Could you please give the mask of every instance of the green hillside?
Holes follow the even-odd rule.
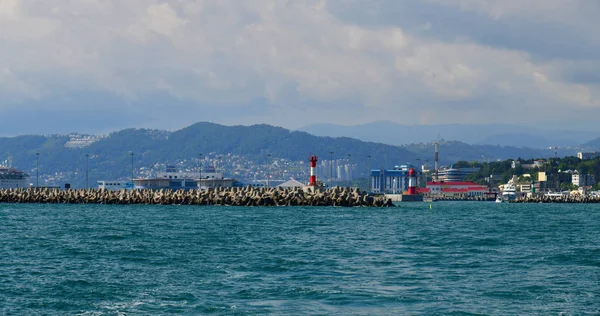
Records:
[[[89,154],[89,171],[90,183],[103,179],[129,178],[131,171],[131,157],[130,152],[134,153],[133,163],[136,170],[142,167],[149,168],[154,165],[181,162],[185,165],[191,166],[195,164],[200,153],[222,155],[230,154],[243,157],[247,161],[246,166],[265,164],[269,153],[274,158],[296,161],[307,161],[309,155],[313,154],[319,156],[321,160],[330,158],[329,152],[334,152],[334,159],[350,159],[351,163],[357,165],[357,170],[364,170],[356,176],[362,176],[366,173],[369,155],[372,168],[391,168],[398,164],[433,162],[433,144],[417,144],[401,147],[357,140],[345,137],[336,138],[315,136],[310,134],[267,125],[239,126],[225,126],[213,123],[201,122],[173,132],[145,129],[127,129],[112,133],[84,148],[68,148],[63,145],[71,138],[63,135],[35,136],[22,136],[7,138],[0,138],[0,160],[4,160],[10,153],[13,158],[13,166],[28,172],[33,175],[35,171],[36,159],[35,153],[39,153],[40,173],[47,177],[55,177],[57,183],[68,182],[76,186],[84,186],[84,177],[86,162],[86,154]],[[440,164],[449,164],[461,160],[503,159],[516,157],[533,158],[548,156],[548,152],[530,149],[493,146],[474,146],[458,142],[442,142],[440,146]],[[232,166],[223,165],[225,170]]]

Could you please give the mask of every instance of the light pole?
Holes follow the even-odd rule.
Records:
[[[371,167],[371,155],[367,156],[368,160],[368,171],[367,175],[368,191],[371,191],[371,181],[370,177]]]
[[[420,172],[418,177],[417,178],[418,186],[421,187],[420,183],[421,181],[422,170],[423,170],[421,163],[421,159],[420,158],[416,158],[417,164],[417,166],[420,171],[417,172]]]
[[[199,174],[200,184],[200,188],[202,188],[202,159],[203,155],[201,152],[199,155]]]
[[[131,179],[132,189],[133,187],[134,170],[134,153],[132,152],[130,152],[131,160]]]
[[[335,153],[332,151],[329,152],[330,156],[330,170],[329,185],[331,189],[332,186],[332,174],[333,164],[332,155]]]
[[[348,166],[347,171],[348,171],[346,175],[347,175],[348,181],[348,185],[349,189],[351,187],[350,170],[351,166],[350,163],[350,159],[351,155],[349,154],[347,155],[348,159]]]
[[[213,188],[216,188],[216,176],[218,172],[219,163],[220,159],[220,156],[217,156],[215,159],[214,163],[215,165],[215,170],[213,176]]]
[[[87,154],[85,155],[86,159],[86,172],[85,177],[86,185],[86,189],[87,191],[89,187],[88,186],[88,166],[89,154]]]
[[[425,177],[424,182],[424,187],[428,186],[427,185],[428,177],[429,168],[428,164],[429,160],[425,160],[425,166],[424,179]]]
[[[39,187],[39,153],[36,153],[36,188]]]
[[[267,187],[268,189],[270,185],[269,181],[270,173],[270,164],[269,159],[270,161],[271,154],[267,154]]]
[[[222,167],[220,168],[223,169],[222,166],[222,158],[224,157],[220,156],[218,158],[218,167]],[[223,173],[221,177],[222,180],[224,173],[224,172]]]

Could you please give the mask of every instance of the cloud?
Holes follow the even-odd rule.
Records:
[[[156,38],[156,36],[164,36],[169,37],[174,34],[176,30],[189,22],[189,21],[179,18],[178,15],[168,3],[164,3],[162,4],[155,4],[150,6],[145,10],[145,14],[133,25],[128,28],[127,32],[142,42],[150,41]]]
[[[598,5],[586,0],[568,2],[555,0],[505,1],[382,0],[369,2],[354,0],[254,0],[250,1],[168,0],[48,0],[41,2],[25,0],[0,0],[0,113],[18,113],[19,108],[26,107],[34,114],[36,107],[60,115],[61,111],[77,112],[95,103],[94,110],[103,109],[95,100],[106,100],[105,110],[121,110],[137,118],[118,122],[163,128],[177,128],[194,121],[209,120],[227,123],[269,123],[293,128],[311,123],[325,122],[354,124],[383,119],[404,123],[455,123],[506,121],[530,123],[534,112],[538,121],[566,119],[599,107],[598,78],[591,69],[599,69],[600,36],[595,30]],[[489,113],[515,113],[510,115],[494,115]]]

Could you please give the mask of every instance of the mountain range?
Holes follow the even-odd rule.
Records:
[[[312,135],[306,132],[290,130],[269,125],[227,126],[205,122],[200,122],[176,131],[167,131],[147,129],[125,129],[97,139],[86,147],[74,148],[65,146],[74,137],[67,135],[29,135],[0,138],[0,161],[11,154],[14,167],[33,173],[39,161],[40,172],[48,177],[62,173],[71,174],[74,179],[63,179],[77,185],[81,185],[82,175],[89,162],[90,182],[129,177],[132,163],[138,168],[150,168],[157,164],[168,164],[183,161],[192,165],[200,153],[232,154],[244,157],[253,164],[265,164],[268,154],[275,158],[297,161],[307,161],[309,155],[314,154],[319,156],[321,160],[328,158],[332,151],[334,160],[347,157],[362,170],[367,170],[367,159],[373,168],[390,168],[407,162],[416,164],[433,163],[433,142],[423,142],[400,146],[364,141],[348,137],[329,137]],[[463,142],[442,140],[440,144],[440,164],[447,165],[459,161],[487,161],[512,158],[540,158],[554,156],[554,150],[492,145],[474,145]],[[562,151],[561,156],[575,154]]]
[[[563,148],[576,146],[600,136],[599,132],[555,129],[542,129],[518,125],[504,124],[457,124],[435,125],[404,125],[386,121],[377,121],[366,124],[349,126],[330,124],[315,124],[302,127],[298,129],[319,136],[339,137],[344,136],[362,140],[393,145],[404,145],[422,142],[431,142],[441,139],[458,141],[473,145],[493,145],[519,147],[540,148],[558,147]]]

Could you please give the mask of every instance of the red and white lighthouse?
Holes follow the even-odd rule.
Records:
[[[316,167],[318,159],[317,156],[311,156],[309,157],[310,167],[310,176],[309,185],[311,186],[315,186],[317,185],[316,172]]]
[[[414,168],[410,168],[408,174],[408,195],[416,195],[417,193],[416,187],[417,183],[417,174]]]

